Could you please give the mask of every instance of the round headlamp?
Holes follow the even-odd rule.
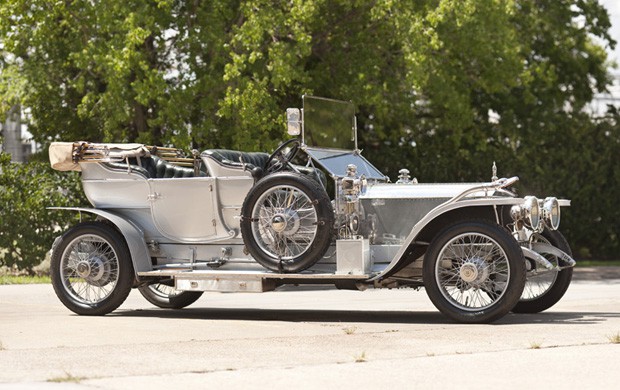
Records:
[[[541,221],[541,213],[538,200],[535,196],[528,196],[524,198],[523,211],[526,224],[535,231],[539,230]]]
[[[544,200],[542,209],[543,219],[545,222],[546,226],[553,230],[558,229],[560,222],[560,207],[557,198],[553,197],[548,197]]]

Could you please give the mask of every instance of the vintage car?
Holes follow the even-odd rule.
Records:
[[[100,144],[85,142],[55,143],[50,146],[51,165],[59,170],[80,170],[83,189],[93,208],[62,208],[92,217],[68,230],[53,243],[51,270],[53,286],[61,302],[73,312],[85,315],[103,315],[120,307],[132,288],[137,288],[148,301],[161,308],[182,308],[196,301],[204,291],[265,292],[286,285],[331,285],[341,289],[394,288],[424,288],[434,305],[451,320],[466,323],[488,323],[510,312],[525,313],[541,312],[559,301],[570,284],[574,262],[567,242],[559,231],[560,209],[571,202],[550,197],[518,196],[510,189],[518,177],[497,179],[494,162],[491,182],[472,184],[419,184],[404,168],[395,184],[366,159],[358,147],[354,104],[305,95],[302,109],[287,109],[288,133],[296,137],[281,144],[272,154],[216,149],[193,152],[189,158],[177,149],[131,144]]]

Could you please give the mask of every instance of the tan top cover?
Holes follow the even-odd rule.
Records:
[[[54,142],[50,145],[49,152],[49,157],[52,168],[61,171],[81,171],[80,165],[74,161],[73,156],[74,152],[74,148],[82,146],[78,157],[80,162],[100,162],[119,161],[128,158],[150,155],[148,148],[141,144],[132,143],[122,144],[106,143],[108,144],[99,144],[84,142]]]
[[[81,171],[80,165],[73,161],[73,142],[53,142],[49,148],[49,157],[52,168],[56,170],[63,171]]]

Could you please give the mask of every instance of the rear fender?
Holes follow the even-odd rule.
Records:
[[[51,210],[64,210],[82,212],[93,214],[105,219],[114,225],[124,238],[127,244],[135,272],[146,272],[152,270],[152,266],[149,253],[142,230],[132,223],[124,218],[110,212],[97,209],[70,207],[52,207]]]

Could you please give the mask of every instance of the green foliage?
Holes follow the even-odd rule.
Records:
[[[53,171],[48,164],[34,162],[25,164],[11,163],[9,154],[0,153],[0,266],[17,267],[21,269],[30,270],[44,259],[46,252],[50,249],[55,237],[70,224],[75,223],[76,214],[62,212],[45,209],[51,206],[79,206],[85,203],[77,175]]]
[[[29,276],[17,275],[19,276],[11,275],[0,275],[0,285],[28,284],[51,284],[51,280],[49,276]]]
[[[406,165],[421,181],[466,181],[489,180],[491,163],[496,160],[503,176],[520,174],[525,191],[543,195],[551,193],[573,198],[574,207],[565,214],[563,228],[582,255],[616,256],[620,247],[616,234],[618,216],[611,211],[620,186],[612,160],[618,154],[616,113],[597,121],[582,111],[596,92],[603,91],[609,83],[604,45],[613,46],[608,13],[596,0],[548,0],[532,2],[511,0],[247,0],[177,1],[173,0],[77,1],[69,2],[6,0],[0,4],[0,115],[17,100],[30,110],[29,130],[44,147],[54,140],[129,141],[199,148],[218,147],[268,151],[284,139],[284,108],[299,105],[302,93],[356,101],[362,148],[369,159],[394,179],[398,169]]]
[[[618,259],[620,240],[618,229],[620,225],[620,210],[617,206],[617,201],[620,197],[620,167],[617,162],[620,151],[620,113],[612,108],[606,117],[594,122],[584,114],[576,114],[570,118],[558,118],[558,122],[553,125],[554,131],[542,138],[537,146],[539,155],[530,154],[531,160],[529,170],[526,161],[520,169],[526,173],[521,180],[529,186],[527,190],[540,195],[552,193],[572,200],[572,207],[563,211],[561,229],[568,237],[574,253],[581,258],[589,258],[593,256],[599,258]]]

